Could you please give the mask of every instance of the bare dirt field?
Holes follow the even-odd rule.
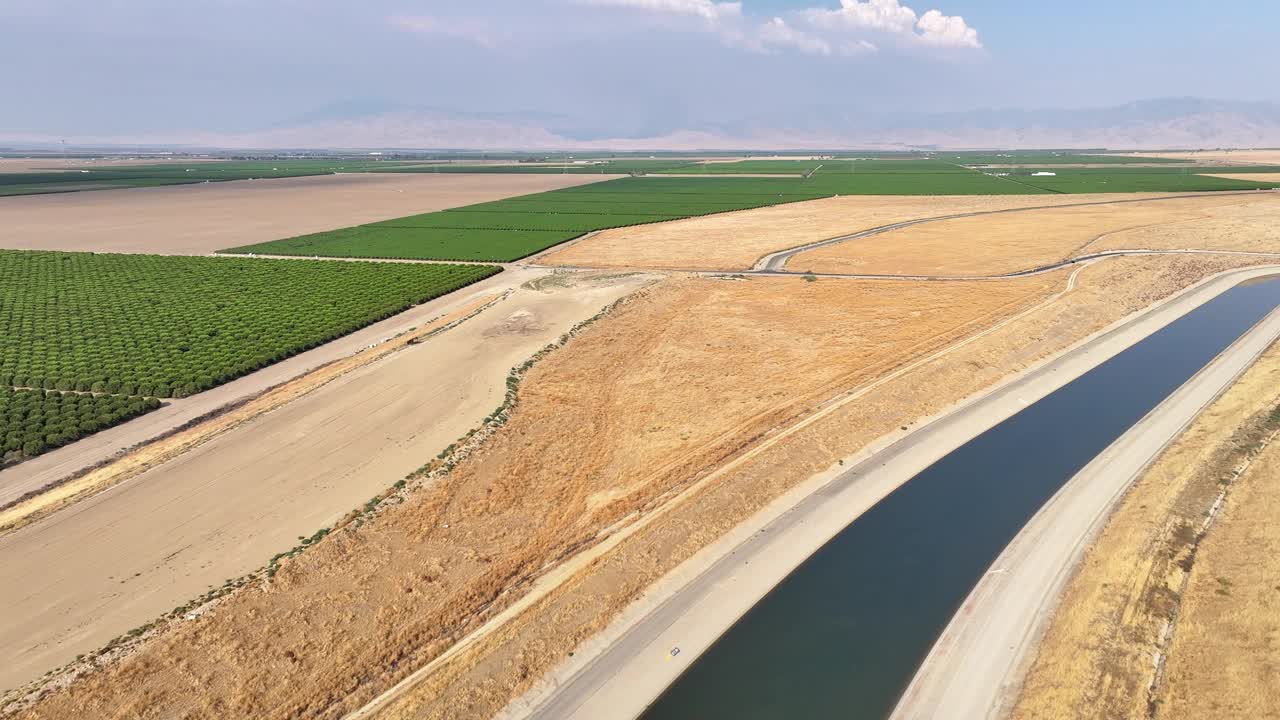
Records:
[[[1260,149],[1256,150],[1217,150],[1195,151],[1147,152],[1119,153],[1125,155],[1137,157],[1153,157],[1191,160],[1200,162],[1250,164],[1263,164],[1280,163],[1280,149]]]
[[[648,267],[653,268],[731,270],[750,268],[756,260],[767,253],[910,219],[969,212],[1082,203],[1144,197],[1160,197],[1159,193],[1126,195],[1041,195],[896,197],[878,196],[848,196],[810,201],[622,229],[607,230],[538,258],[539,264],[593,267]],[[804,269],[795,260],[791,269]]]
[[[477,424],[503,400],[506,372],[577,323],[652,278],[596,275],[543,282],[538,289],[522,288],[463,324],[346,373],[295,400],[232,427],[179,456],[39,522],[0,537],[0,646],[6,647],[6,662],[0,670],[0,687],[14,687],[82,654],[231,578],[262,566],[272,555],[296,545],[296,538],[325,527],[417,468]]]
[[[1039,277],[973,287],[769,279],[730,281],[705,278],[675,279],[630,302],[535,367],[525,381],[514,417],[481,451],[361,528],[339,531],[282,567],[269,587],[238,592],[205,617],[181,625],[145,647],[141,653],[51,701],[35,717],[56,717],[73,706],[92,715],[124,718],[142,710],[191,716],[332,717],[359,706],[403,674],[443,651],[463,632],[505,604],[550,563],[596,540],[599,534],[827,397],[1024,307],[1058,288],[1061,278]],[[245,457],[237,472],[277,461],[274,457]],[[308,437],[306,443],[320,465],[332,463]],[[265,453],[287,439],[263,437]],[[159,574],[181,573],[169,562]]]
[[[1075,572],[1027,676],[1012,717],[1024,719],[1148,717],[1154,700],[1158,718],[1215,718],[1276,717],[1278,709],[1268,687],[1274,685],[1277,650],[1276,532],[1278,450],[1274,443],[1237,478],[1235,473],[1273,430],[1266,418],[1280,400],[1280,347],[1273,347],[1178,438],[1130,489]],[[1227,492],[1224,510],[1201,541],[1197,534],[1224,488]],[[1154,696],[1150,690],[1156,672],[1153,660],[1161,652],[1168,658],[1166,673]]]
[[[594,182],[613,177],[599,175],[354,173],[307,177],[204,183],[191,185],[23,196],[0,198],[0,248],[172,254],[205,254],[224,248]]]
[[[1280,251],[1280,246],[1266,241],[1274,232],[1274,220],[1280,217],[1280,196],[1270,193],[1236,195],[1203,195],[1196,197],[1047,209],[954,219],[922,224],[816,249],[797,255],[788,262],[788,270],[826,273],[893,274],[966,276],[1009,273],[1104,249],[1161,248],[1188,248]],[[1187,232],[1178,231],[1183,223],[1195,230]],[[1170,231],[1180,240],[1177,244],[1170,240]]]
[[[513,419],[474,455],[362,527],[339,531],[282,567],[273,584],[239,591],[203,617],[176,625],[127,658],[36,704],[30,717],[128,717],[145,711],[189,716],[341,717],[442,652],[511,603],[551,564],[627,525],[638,513],[664,513],[508,624],[452,658],[385,713],[387,717],[473,718],[490,716],[557,663],[661,575],[798,482],[864,447],[1141,307],[1243,259],[1146,257],[1104,260],[1080,272],[1080,285],[1061,300],[1031,309],[1062,290],[1070,270],[1013,281],[944,284],[755,278],[748,280],[677,278],[628,303],[537,365],[525,380]],[[958,351],[919,367],[773,445],[769,438],[820,403],[1024,309],[1030,313]],[[748,457],[684,502],[667,509],[665,501],[749,447]]]
[[[1280,173],[1214,173],[1210,174],[1202,173],[1210,177],[1214,177],[1232,180],[1240,180],[1265,183],[1280,183]]]

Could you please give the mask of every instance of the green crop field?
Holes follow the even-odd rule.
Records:
[[[1031,165],[1079,164],[1101,165],[1152,164],[1184,163],[1188,161],[1174,158],[1138,157],[1119,155],[1095,154],[1060,151],[1033,151],[1007,151],[996,153],[956,152],[938,152],[933,157],[939,160],[954,162],[963,165],[1004,165],[1008,164]]]
[[[1137,168],[1127,167],[1105,168],[1018,168],[1010,172],[1009,178],[1047,191],[1063,193],[1132,192],[1177,192],[1251,190],[1278,187],[1280,183],[1270,182],[1265,183],[1209,177],[1207,172],[1237,173],[1280,172],[1280,167],[1255,166],[1235,168]],[[1055,174],[1036,176],[1036,172],[1051,172]]]
[[[49,158],[42,172],[0,173],[0,196],[173,185],[240,180],[299,177],[345,173],[390,172],[404,173],[567,174],[627,174],[653,172],[665,172],[693,162],[688,160],[623,158],[593,160],[588,164],[577,164],[571,159],[552,165],[514,161],[506,165],[469,164],[465,161],[442,163],[434,161],[354,159],[350,158],[267,160],[181,161],[132,165],[109,165],[61,170],[61,159]]]
[[[22,389],[0,386],[0,466],[35,456],[160,407],[158,399],[115,395]]]
[[[742,160],[730,162],[711,162],[686,165],[664,171],[665,173],[682,174],[765,174],[798,175],[821,165],[825,161],[815,160]]]
[[[664,171],[673,177],[628,177],[327,232],[234,248],[223,252],[298,255],[509,262],[530,255],[591,231],[843,195],[950,195],[1233,190],[1257,189],[1271,185],[1207,177],[1180,167],[1131,167],[1121,162],[1104,168],[1020,167],[1007,171],[979,171],[948,160],[905,156],[812,161],[756,160],[708,165],[688,165]],[[734,167],[749,174],[773,174],[777,177],[727,177]],[[1229,168],[1233,172],[1277,172],[1277,168]],[[1052,172],[1056,175],[1036,176],[1033,172]],[[807,178],[799,173],[813,171]]]
[[[581,235],[580,231],[510,230],[472,230],[357,226],[349,228],[257,244],[223,251],[273,255],[399,259],[435,259],[492,262],[504,262],[526,256]]]
[[[364,172],[399,166],[396,162],[375,160],[323,159],[319,160],[273,160],[169,162],[161,164],[115,165],[56,171],[0,173],[0,196],[105,189],[158,186],[239,180],[311,176],[347,172]],[[60,165],[59,160],[50,158],[47,167],[55,171]]]
[[[183,396],[209,388],[496,273],[499,268],[479,265],[435,265],[132,255],[0,250],[0,386],[141,396]]]
[[[673,172],[682,167],[692,164],[692,160],[670,159],[601,159],[576,164],[571,158],[563,161],[539,162],[514,162],[502,165],[491,165],[469,164],[465,161],[442,163],[427,162],[395,166],[386,164],[376,168],[375,172],[420,173],[527,174],[612,174],[625,175],[635,173],[660,173]]]

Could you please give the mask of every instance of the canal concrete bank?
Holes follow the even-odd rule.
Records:
[[[721,634],[802,562],[885,496],[953,450],[1242,281],[1276,272],[1276,267],[1227,272],[1197,284],[1156,307],[1137,313],[1086,339],[1051,360],[1009,379],[986,393],[968,399],[892,443],[881,442],[795,488],[753,518],[672,572],[598,637],[587,643],[545,682],[506,710],[504,717],[573,718],[625,718],[637,716]]]
[[[1271,313],[1195,375],[1086,466],[1043,506],[997,559],[976,586],[937,641],[892,715],[892,720],[921,720],[938,717],[940,708],[951,718],[1004,718],[1015,701],[1023,677],[1069,578],[1125,491],[1183,430],[1246,371],[1280,336],[1280,308]]]

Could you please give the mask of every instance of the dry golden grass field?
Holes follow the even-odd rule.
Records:
[[[1280,216],[1280,196],[1271,193],[1219,196],[1208,194],[1197,197],[1038,210],[937,221],[812,250],[791,259],[788,269],[828,273],[938,275],[954,276],[1004,274],[1104,249],[1165,248],[1194,248],[1231,250],[1280,249],[1280,245],[1269,241],[1276,231],[1260,219]]]
[[[1277,510],[1276,463],[1280,453],[1274,443],[1229,488],[1224,511],[1196,550],[1196,530],[1203,524],[1223,485],[1273,430],[1265,427],[1267,415],[1280,403],[1280,347],[1273,347],[1175,441],[1130,489],[1071,580],[1029,672],[1012,717],[1021,719],[1146,717],[1154,700],[1158,718],[1276,718],[1276,696],[1268,691],[1280,658],[1280,593],[1277,589],[1276,551],[1280,535],[1273,521]],[[1154,656],[1159,650],[1168,654],[1167,673],[1154,696],[1150,690],[1155,675]],[[1165,633],[1171,620],[1174,640],[1170,648]]]
[[[552,562],[596,540],[599,533],[826,398],[1026,306],[1056,289],[1060,278],[1041,277],[973,287],[960,285],[811,283],[798,279],[757,279],[745,282],[698,278],[673,279],[622,307],[533,369],[521,391],[520,405],[509,423],[475,455],[363,528],[339,532],[284,566],[269,587],[239,592],[206,616],[179,626],[125,661],[52,699],[35,717],[57,717],[71,708],[103,717],[127,717],[146,709],[195,717],[317,717],[351,710],[404,672],[425,662],[502,605]]]
[[[605,231],[540,257],[539,264],[602,267],[732,270],[750,268],[761,256],[771,252],[915,218],[943,216],[960,213],[1162,196],[1158,194],[1126,195],[1014,195],[992,196],[844,196],[642,226]],[[792,269],[808,269],[794,261]]]

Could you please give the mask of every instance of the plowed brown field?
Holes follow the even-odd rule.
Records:
[[[0,248],[171,254],[204,254],[231,247],[599,181],[611,176],[550,174],[464,174],[355,173],[336,175],[204,183],[191,185],[38,195],[0,198]]]

